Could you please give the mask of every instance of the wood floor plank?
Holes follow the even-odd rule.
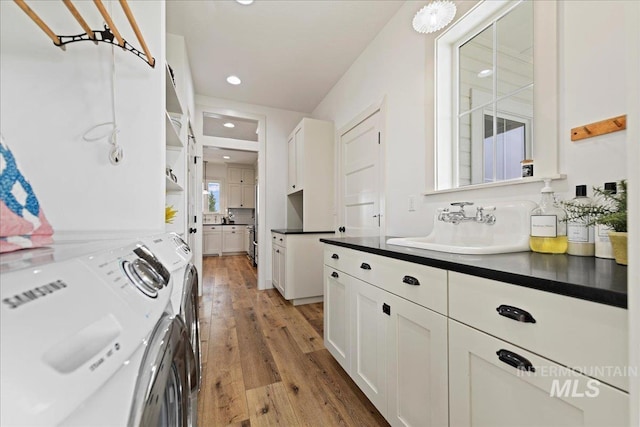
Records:
[[[251,389],[264,386],[281,381],[278,369],[264,338],[261,324],[259,324],[256,314],[253,308],[242,308],[234,311],[240,351],[240,360],[246,389]]]
[[[304,316],[297,310],[295,306],[289,304],[278,307],[280,316],[282,317],[295,341],[301,350],[301,351],[305,353],[319,350],[324,348],[323,339],[313,327],[306,320]]]
[[[256,270],[245,256],[205,257],[202,276],[204,289],[200,302],[203,381],[199,395],[198,412],[198,425],[202,427],[232,426],[241,427],[268,425],[295,426],[387,426],[383,418],[323,346],[321,325],[323,318],[322,303],[294,307],[274,289],[258,291],[256,284]]]
[[[211,329],[208,346],[208,356],[211,360],[206,363],[206,387],[200,392],[200,396],[204,399],[202,423],[203,426],[218,426],[249,419],[242,368],[241,367],[234,317],[212,317]]]
[[[389,425],[379,412],[326,349],[306,354],[314,367],[315,379],[321,383],[324,387],[330,390],[329,396],[337,401],[336,407],[342,411],[342,415],[352,421],[352,425],[375,426],[387,426]]]
[[[286,389],[282,382],[272,384],[247,391],[247,399],[249,408],[251,425],[255,427],[268,426],[296,426],[301,424],[297,418],[287,395]]]
[[[317,382],[313,380],[311,366],[305,354],[300,351],[293,336],[286,326],[276,329],[272,329],[267,332],[267,341],[278,367],[290,401],[301,425],[316,426],[323,426],[346,425],[346,421],[342,416],[341,412],[327,394],[326,390]]]

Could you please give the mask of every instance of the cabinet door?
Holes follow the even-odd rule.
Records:
[[[449,319],[449,344],[450,426],[531,426],[628,426],[629,403],[627,394],[595,380],[579,374],[520,348]],[[519,363],[532,367],[536,371],[517,369],[510,365]]]
[[[254,186],[252,185],[245,185],[243,184],[241,189],[242,193],[242,198],[241,207],[246,208],[255,208],[254,195]]]
[[[296,191],[296,179],[297,175],[296,160],[296,153],[295,136],[292,134],[288,141],[288,180],[287,195]]]
[[[348,373],[350,370],[349,363],[350,351],[349,328],[344,326],[349,325],[350,314],[349,310],[348,285],[349,276],[343,273],[325,265],[323,270],[324,276],[324,345],[333,356]]]
[[[304,180],[305,170],[304,166],[305,156],[304,125],[296,129],[294,136],[295,142],[296,182],[296,191],[304,189]]]
[[[242,169],[242,175],[241,182],[245,185],[254,185],[255,183],[255,173],[254,169]]]
[[[222,232],[217,232],[215,233],[209,233],[203,234],[203,253],[207,255],[218,255],[221,253],[222,245]]]
[[[237,230],[233,230],[229,231],[225,230],[222,234],[223,240],[223,252],[241,252],[244,250],[243,243],[243,233]]]
[[[388,413],[386,417],[390,424],[396,426],[448,426],[447,327],[447,320],[444,316],[394,295],[386,294],[384,298],[390,308],[390,319],[388,331],[388,367],[387,371],[388,385]]]
[[[272,282],[275,288],[279,290],[283,297],[285,297],[285,249],[279,245],[273,244],[272,247]]]
[[[385,418],[387,413],[387,379],[386,374],[387,362],[386,358],[387,338],[387,328],[390,317],[383,312],[388,307],[384,298],[387,293],[376,287],[355,278],[350,278],[349,283],[353,293],[351,300],[351,368],[350,375],[354,381]]]
[[[242,179],[243,169],[236,167],[228,167],[227,170],[227,175],[228,183],[231,184],[240,184],[242,183]]]
[[[242,184],[228,184],[227,208],[238,208],[242,207]]]

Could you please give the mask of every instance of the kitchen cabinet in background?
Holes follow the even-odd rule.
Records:
[[[229,253],[244,252],[244,230],[245,226],[223,226],[222,239],[222,253]]]
[[[227,169],[227,190],[228,188],[227,205],[228,208],[242,208],[255,209],[255,170],[245,165],[229,166]]]
[[[216,225],[204,225],[203,228],[203,255],[222,255],[222,226]]]

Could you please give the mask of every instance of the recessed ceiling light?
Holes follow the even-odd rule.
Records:
[[[226,78],[227,82],[233,85],[237,85],[241,84],[241,82],[240,78],[234,75],[232,75]]]
[[[252,4],[254,0],[236,0],[237,2],[238,3],[242,5],[248,5]]]
[[[493,74],[493,70],[491,69],[485,69],[483,70],[482,70],[477,74],[478,78],[485,78],[490,76]]]
[[[223,159],[227,160],[230,159],[230,156],[225,155],[224,157],[223,155]]]
[[[229,122],[226,123],[225,122],[223,126],[229,128],[233,128],[236,126],[233,123]]]

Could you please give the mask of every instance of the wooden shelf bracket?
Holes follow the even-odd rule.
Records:
[[[119,46],[124,50],[131,52],[147,63],[154,69],[156,60],[152,56],[126,0],[118,0],[136,37],[142,48],[142,52],[126,41],[121,35],[101,0],[92,0],[98,9],[105,21],[104,30],[92,30],[70,0],[61,0],[85,32],[77,35],[58,35],[26,4],[25,0],[13,0],[43,31],[53,42],[57,46],[66,51],[66,44],[82,41],[91,41],[95,44],[101,42]]]

